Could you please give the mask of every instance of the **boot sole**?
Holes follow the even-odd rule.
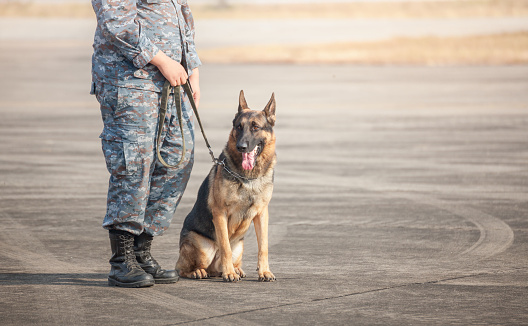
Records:
[[[159,279],[155,279],[155,283],[158,284],[168,284],[177,283],[179,281],[179,277],[174,277],[176,278]]]
[[[125,283],[109,278],[108,279],[108,284],[109,286],[113,286],[129,288],[136,288],[149,287],[154,285],[156,281],[152,280],[147,280],[130,283]]]

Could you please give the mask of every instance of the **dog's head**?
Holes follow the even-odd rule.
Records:
[[[245,99],[243,91],[240,91],[238,111],[233,121],[233,128],[231,134],[236,145],[236,149],[242,155],[242,167],[246,170],[252,170],[256,163],[257,158],[270,143],[274,142],[273,127],[276,119],[275,112],[276,107],[274,93],[268,103],[262,111],[256,111],[249,108]]]

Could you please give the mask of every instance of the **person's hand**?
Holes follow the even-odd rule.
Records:
[[[199,72],[198,68],[194,68],[196,69],[193,69],[193,72],[189,78],[189,82],[193,92],[193,97],[197,108],[199,107],[200,97],[199,73]]]
[[[176,86],[181,85],[186,83],[188,76],[183,66],[178,62],[172,59],[165,54],[161,51],[159,51],[150,62],[157,67],[166,79],[170,82],[171,86]]]

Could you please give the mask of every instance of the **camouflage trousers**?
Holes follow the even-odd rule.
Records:
[[[103,224],[103,228],[123,230],[139,236],[143,231],[153,236],[160,235],[168,228],[188,182],[194,160],[194,135],[192,109],[186,95],[181,95],[182,103],[184,134],[186,152],[184,162],[176,169],[165,168],[157,159],[155,140],[158,122],[158,116],[161,93],[115,86],[107,84],[99,84],[95,92],[100,105],[104,128],[100,136],[106,163],[110,176],[107,200],[107,209]],[[182,138],[172,94],[171,93],[162,138],[161,155],[168,164],[173,165],[178,163],[182,154]]]

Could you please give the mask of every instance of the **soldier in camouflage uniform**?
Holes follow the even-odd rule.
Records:
[[[100,104],[104,127],[101,135],[103,151],[110,176],[106,214],[102,226],[109,230],[112,251],[111,270],[108,280],[110,285],[129,287],[151,286],[155,283],[172,283],[178,280],[177,272],[163,270],[150,254],[150,247],[154,236],[160,235],[168,228],[188,181],[193,163],[194,135],[192,112],[189,100],[184,93],[170,95],[167,116],[163,129],[161,155],[168,164],[176,164],[184,154],[185,159],[178,169],[164,168],[155,157],[155,142],[161,93],[164,82],[168,80],[172,86],[181,85],[188,79],[194,91],[194,98],[198,106],[200,96],[198,67],[201,63],[196,53],[194,41],[194,22],[186,0],[91,0],[97,19],[97,27],[94,39],[94,52],[92,60],[92,90]],[[184,129],[180,131],[173,98],[182,102]],[[182,131],[184,134],[186,153],[182,153]]]

